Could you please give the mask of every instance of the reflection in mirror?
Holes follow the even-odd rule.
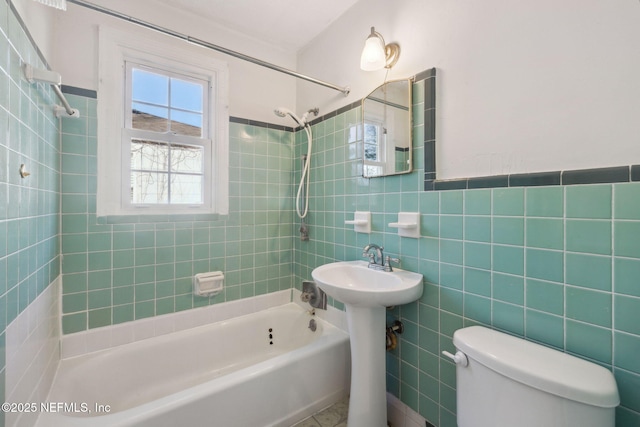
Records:
[[[412,171],[412,109],[411,90],[412,78],[403,80],[389,81],[374,90],[362,101],[363,121],[363,177],[374,177],[408,173]]]

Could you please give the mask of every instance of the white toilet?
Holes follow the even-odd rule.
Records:
[[[549,348],[480,326],[473,326],[458,330],[454,333],[453,342],[458,351],[455,355],[443,352],[456,361],[457,381],[457,427],[613,427],[615,423],[615,408],[619,403],[618,389],[612,373],[603,367]]]

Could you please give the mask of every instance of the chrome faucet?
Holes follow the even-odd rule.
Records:
[[[392,258],[389,256],[383,257],[383,248],[375,244],[367,244],[363,249],[363,257],[369,257],[369,262],[368,267],[374,269],[378,270],[382,270],[386,272],[392,272],[393,269],[390,262],[394,262],[399,265],[401,261],[397,258]],[[376,252],[371,252],[372,248]]]
[[[362,257],[369,257],[369,261],[368,268],[381,269],[384,265],[383,248],[375,244],[370,243],[363,248]],[[372,248],[376,252],[371,252]]]

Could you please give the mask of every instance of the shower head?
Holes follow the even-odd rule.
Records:
[[[304,127],[306,123],[304,119],[302,119],[297,116],[290,110],[284,107],[279,107],[274,110],[275,114],[280,117],[285,117],[288,115],[301,126]]]
[[[286,117],[287,113],[285,108],[281,107],[274,109],[274,112],[277,116],[282,117]]]
[[[279,107],[274,110],[275,114],[280,117],[285,117],[288,115],[301,126],[304,127],[308,125],[307,118],[310,114],[317,116],[319,112],[319,108],[318,107],[311,109],[304,113],[301,118],[296,115],[290,110],[284,107]]]

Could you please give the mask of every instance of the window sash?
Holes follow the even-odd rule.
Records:
[[[202,116],[201,138],[205,139],[209,138],[211,134],[209,121],[210,115],[211,98],[213,90],[211,81],[205,77],[188,73],[184,71],[179,72],[173,71],[165,67],[138,59],[137,60],[125,59],[125,86],[126,90],[124,104],[125,117],[124,124],[125,128],[133,129],[133,73],[133,68],[170,78],[174,78],[201,86],[202,90],[202,112],[180,108],[172,107],[171,100],[170,83],[169,86],[169,94],[168,105],[164,106],[137,100],[136,103],[165,108],[169,111],[183,112],[192,114],[197,113]],[[170,116],[167,120],[171,122]]]
[[[121,194],[122,206],[126,208],[151,208],[166,211],[179,211],[187,209],[191,210],[195,208],[212,208],[212,194],[211,187],[212,177],[211,172],[212,140],[174,134],[170,132],[160,133],[135,129],[122,129],[122,166],[123,170]],[[152,141],[165,144],[169,147],[179,145],[185,145],[203,148],[202,159],[202,173],[197,173],[178,171],[171,172],[171,167],[169,163],[166,169],[149,171],[149,172],[167,174],[169,178],[173,175],[189,175],[202,177],[201,197],[202,203],[133,203],[131,195],[131,187],[132,177],[135,172],[145,172],[145,169],[131,169],[131,152],[133,140]]]
[[[163,67],[137,61],[125,60],[125,66],[126,74],[125,79],[126,95],[124,100],[125,122],[125,127],[122,131],[122,190],[121,194],[122,206],[126,208],[152,208],[158,210],[170,212],[196,208],[211,208],[212,200],[211,194],[212,182],[211,174],[206,172],[211,170],[211,149],[213,142],[209,137],[209,107],[210,83],[201,77],[196,77],[170,71]],[[202,115],[201,137],[182,134],[171,131],[158,132],[150,130],[133,128],[133,69],[138,69],[168,78],[168,97],[166,106],[156,105],[169,110],[167,121],[171,126],[171,116],[170,111],[183,111],[194,112],[184,109],[171,107],[172,99],[170,78],[175,78],[199,85],[202,89],[202,112],[197,112]],[[167,202],[160,201],[153,203],[137,203],[133,200],[133,191],[132,187],[135,173],[145,171],[132,169],[131,160],[132,140],[153,141],[166,144],[169,148],[173,145],[183,145],[198,146],[203,148],[203,157],[202,174],[186,174],[182,172],[177,173],[171,170],[171,165],[167,164],[167,169],[162,171],[153,171],[158,177],[166,175],[167,187]],[[202,177],[200,190],[201,198],[201,203],[186,203],[174,202],[171,195],[172,179],[173,175],[196,175]],[[143,103],[138,100],[136,103]]]

